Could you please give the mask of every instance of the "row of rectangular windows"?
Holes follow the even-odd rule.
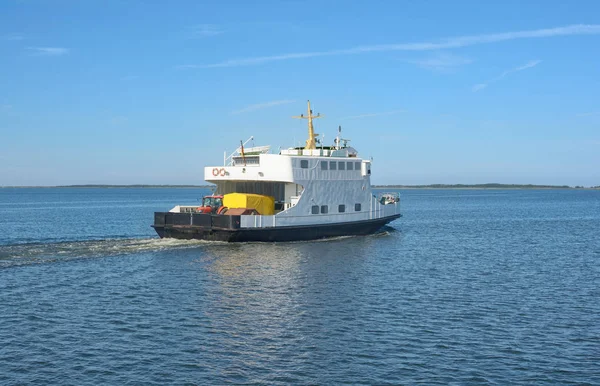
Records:
[[[317,205],[313,205],[311,209],[313,215],[314,214],[319,214],[319,213],[323,214],[327,214],[328,212],[328,206],[326,205],[321,205],[320,207]],[[340,204],[338,207],[338,212],[340,213],[344,213],[346,208],[344,204]],[[355,211],[361,211],[361,204],[356,202],[355,207]]]
[[[361,162],[357,161],[321,161],[321,170],[360,170],[360,166]],[[306,169],[309,167],[308,160],[300,160],[300,167]]]

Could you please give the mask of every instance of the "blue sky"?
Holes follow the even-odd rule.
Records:
[[[289,118],[304,112],[307,98],[325,118],[316,121],[316,129],[330,144],[339,124],[361,156],[374,158],[374,184],[485,183],[489,182],[583,185],[600,185],[600,4],[596,1],[451,1],[255,1],[147,1],[5,0],[0,3],[0,185],[119,184],[203,184],[203,166],[222,163],[223,150],[233,151],[240,141],[254,135],[256,145],[270,144],[275,149],[299,144],[306,136],[305,122]]]

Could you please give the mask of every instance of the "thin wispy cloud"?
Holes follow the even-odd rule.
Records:
[[[489,84],[494,83],[498,81],[511,74],[531,68],[537,66],[542,60],[531,60],[525,64],[505,71],[498,76],[484,83],[480,83],[473,86],[472,89],[473,92],[477,92],[487,88]]]
[[[20,41],[25,39],[25,37],[23,34],[17,33],[10,33],[12,34],[8,34],[4,35],[0,38],[1,40],[14,41]]]
[[[505,76],[511,73],[521,71],[530,68],[534,67],[540,63],[541,63],[541,60],[531,60],[525,64],[516,68],[505,72],[502,76]]]
[[[478,91],[482,90],[488,86],[488,84],[484,83],[479,83],[481,84],[477,84],[472,87],[472,91],[474,92],[478,92]]]
[[[440,53],[438,54],[427,58],[419,59],[404,60],[404,62],[417,65],[422,68],[434,71],[438,71],[442,72],[450,70],[454,68],[472,63],[473,61],[472,59],[456,55],[445,53]]]
[[[238,59],[229,60],[224,62],[213,64],[204,65],[188,64],[175,66],[175,68],[180,69],[212,68],[221,67],[231,67],[253,65],[274,61],[307,58],[318,56],[332,55],[329,53],[323,53],[314,52],[310,53],[287,54],[275,56]]]
[[[60,47],[27,47],[25,48],[29,51],[34,55],[39,56],[58,56],[65,55],[69,53],[69,49]]]
[[[584,113],[576,114],[577,117],[583,117],[596,116],[600,115],[600,111],[595,111],[593,112],[588,112]]]
[[[186,64],[184,65],[177,65],[173,67],[176,69],[180,70],[193,69],[200,68],[203,66],[190,64]]]
[[[190,34],[192,38],[202,38],[215,36],[224,33],[224,30],[215,25],[211,24],[201,24],[190,27]]]
[[[112,117],[108,120],[109,124],[110,124],[114,126],[117,125],[121,125],[127,123],[129,119],[127,117],[119,115],[116,116]]]
[[[343,117],[339,119],[342,120],[357,119],[375,117],[383,116],[387,116],[397,114],[398,114],[406,111],[404,110],[394,110],[392,111],[376,113],[370,113],[351,116]]]
[[[401,51],[424,51],[445,50],[520,39],[547,38],[561,36],[600,34],[600,25],[589,25],[579,24],[554,28],[478,35],[445,38],[438,41],[360,46],[347,49],[282,54],[278,55],[231,59],[211,64],[189,64],[176,67],[181,69],[229,67],[255,65],[271,62],[310,58],[328,56],[349,55],[378,52]]]
[[[233,111],[230,113],[234,115],[245,113],[276,106],[281,105],[293,103],[296,101],[294,100],[277,100],[273,101],[250,105],[243,108],[239,110]]]

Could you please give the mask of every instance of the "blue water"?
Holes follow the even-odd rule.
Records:
[[[155,210],[167,210],[176,203],[195,203],[205,191],[194,189],[0,189],[0,384],[61,384],[84,385],[109,384],[374,384],[600,384],[600,191],[560,190],[401,190],[404,217],[374,236],[339,238],[320,242],[231,244],[194,241],[158,240],[150,227]]]

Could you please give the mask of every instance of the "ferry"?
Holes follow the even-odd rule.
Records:
[[[269,242],[309,240],[341,236],[364,235],[375,233],[387,224],[401,217],[400,208],[400,196],[396,193],[375,193],[371,186],[372,163],[370,159],[360,158],[355,148],[348,146],[349,140],[341,138],[341,126],[332,146],[324,146],[314,131],[313,120],[323,116],[319,114],[314,115],[308,100],[308,113],[293,118],[306,119],[308,123],[308,138],[304,147],[294,147],[280,150],[277,155],[270,153],[270,145],[243,149],[245,144],[240,141],[240,145],[228,158],[225,153],[222,166],[205,166],[204,171],[205,181],[214,184],[214,193],[203,198],[201,205],[178,205],[167,212],[155,212],[153,226],[160,238],[195,239],[236,242],[257,241]]]

